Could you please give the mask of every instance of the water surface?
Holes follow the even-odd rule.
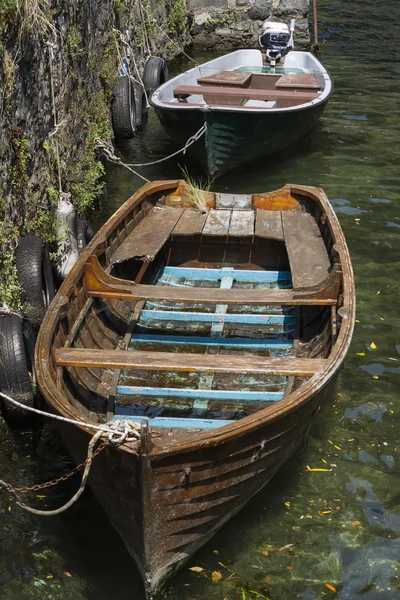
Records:
[[[247,166],[214,182],[215,191],[250,192],[272,190],[290,182],[324,187],[339,217],[351,251],[357,286],[357,321],[353,341],[331,403],[327,405],[303,446],[265,489],[187,564],[205,569],[197,573],[185,568],[172,582],[165,596],[166,600],[247,600],[260,598],[316,600],[322,598],[395,600],[400,597],[400,445],[399,411],[400,339],[398,322],[400,226],[399,209],[400,100],[399,89],[400,63],[396,1],[349,0],[331,3],[319,0],[319,27],[323,50],[322,59],[335,81],[335,91],[317,128],[296,147]],[[0,599],[143,600],[143,592],[135,567],[89,490],[72,509],[57,518],[36,518],[16,508],[3,492],[0,496],[1,524]],[[42,434],[11,434],[4,426],[0,431],[0,459],[2,479],[21,485],[44,481],[72,469],[72,464],[51,426]],[[125,145],[122,156],[129,162],[143,162],[167,155],[177,148],[166,136],[153,113],[140,137]],[[141,183],[119,167],[109,167],[107,174],[108,202],[104,200],[96,221],[99,226]],[[74,492],[79,482],[74,478],[51,490],[38,491],[29,498],[32,504],[50,508],[63,504]],[[150,179],[180,177],[179,163],[172,161],[141,171]],[[211,572],[222,573],[219,583],[212,582]],[[308,471],[308,467],[330,469],[322,472]]]

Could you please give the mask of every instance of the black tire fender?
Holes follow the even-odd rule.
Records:
[[[32,327],[28,322],[22,320],[20,316],[13,314],[0,315],[0,390],[25,406],[34,407],[35,401],[34,388],[36,384],[34,369],[34,358],[35,338]],[[1,398],[1,410],[4,418],[9,425],[16,427],[25,427],[32,424],[35,419],[34,414],[19,407]]]
[[[135,81],[131,84],[133,85],[135,104],[135,122],[136,128],[142,127],[145,121],[147,114],[146,98],[145,95],[144,90],[141,84]]]
[[[20,239],[16,254],[16,265],[18,274],[18,278],[23,291],[23,300],[27,308],[24,312],[24,316],[32,325],[35,329],[39,329],[40,325],[49,306],[54,297],[54,293],[55,289],[51,263],[47,247],[38,236],[29,235]]]
[[[118,78],[113,90],[113,96],[111,106],[112,118],[112,122],[114,133],[116,140],[129,139],[135,136],[136,128],[136,120],[135,99],[133,86],[130,77],[127,75],[118,77]]]
[[[164,59],[157,57],[150,57],[145,64],[143,78],[143,83],[149,98],[150,98],[152,93],[159,87],[168,80],[168,67],[166,62]]]

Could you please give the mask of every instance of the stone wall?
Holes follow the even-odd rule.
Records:
[[[232,49],[257,47],[260,28],[264,20],[268,19],[289,23],[291,18],[296,18],[295,41],[297,47],[302,47],[310,42],[308,24],[309,0],[187,0],[187,6],[192,18],[191,31],[193,38],[194,46],[203,49]]]

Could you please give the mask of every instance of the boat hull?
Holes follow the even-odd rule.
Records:
[[[233,439],[212,445],[200,445],[189,451],[161,455],[152,454],[151,447],[146,450],[144,443],[139,455],[125,452],[109,446],[98,455],[93,463],[89,479],[89,485],[136,563],[143,579],[148,600],[156,597],[176,571],[259,491],[264,487],[301,444],[319,412],[320,407],[330,395],[337,376],[336,372],[325,387],[291,412],[286,412],[273,422],[263,422]],[[78,464],[86,458],[89,436],[78,428],[63,425],[61,431],[70,453]]]
[[[215,177],[253,160],[276,153],[295,143],[314,127],[324,111],[327,102],[320,103],[297,110],[274,112],[214,111],[186,110],[157,108],[156,111],[160,121],[169,136],[182,145],[205,123],[207,127],[205,135],[188,149],[188,154],[197,161],[210,177]]]

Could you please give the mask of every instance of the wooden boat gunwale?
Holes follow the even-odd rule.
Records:
[[[313,376],[296,391],[291,393],[274,405],[262,409],[255,413],[216,430],[200,432],[194,442],[182,441],[166,447],[154,447],[150,449],[148,457],[171,455],[191,450],[202,445],[215,445],[245,434],[266,423],[270,423],[291,412],[307,402],[311,396],[323,388],[337,371],[343,360],[349,346],[354,325],[355,300],[351,262],[344,236],[338,220],[323,191],[314,187],[298,185],[290,185],[291,191],[306,196],[320,203],[328,218],[328,222],[336,249],[339,254],[343,276],[343,305],[339,310],[342,317],[342,326],[338,334],[335,345],[326,361],[324,369]],[[35,363],[39,384],[51,404],[61,415],[82,421],[81,429],[90,434],[91,430],[84,425],[81,413],[70,404],[66,405],[62,400],[62,391],[58,390],[47,370],[46,364],[50,351],[50,343],[56,327],[60,313],[78,280],[82,276],[90,256],[101,254],[105,241],[129,212],[150,194],[179,186],[180,181],[175,180],[147,184],[129,198],[99,231],[84,252],[61,287],[58,295],[47,313],[38,339]],[[124,444],[123,449],[131,451],[129,444]]]

